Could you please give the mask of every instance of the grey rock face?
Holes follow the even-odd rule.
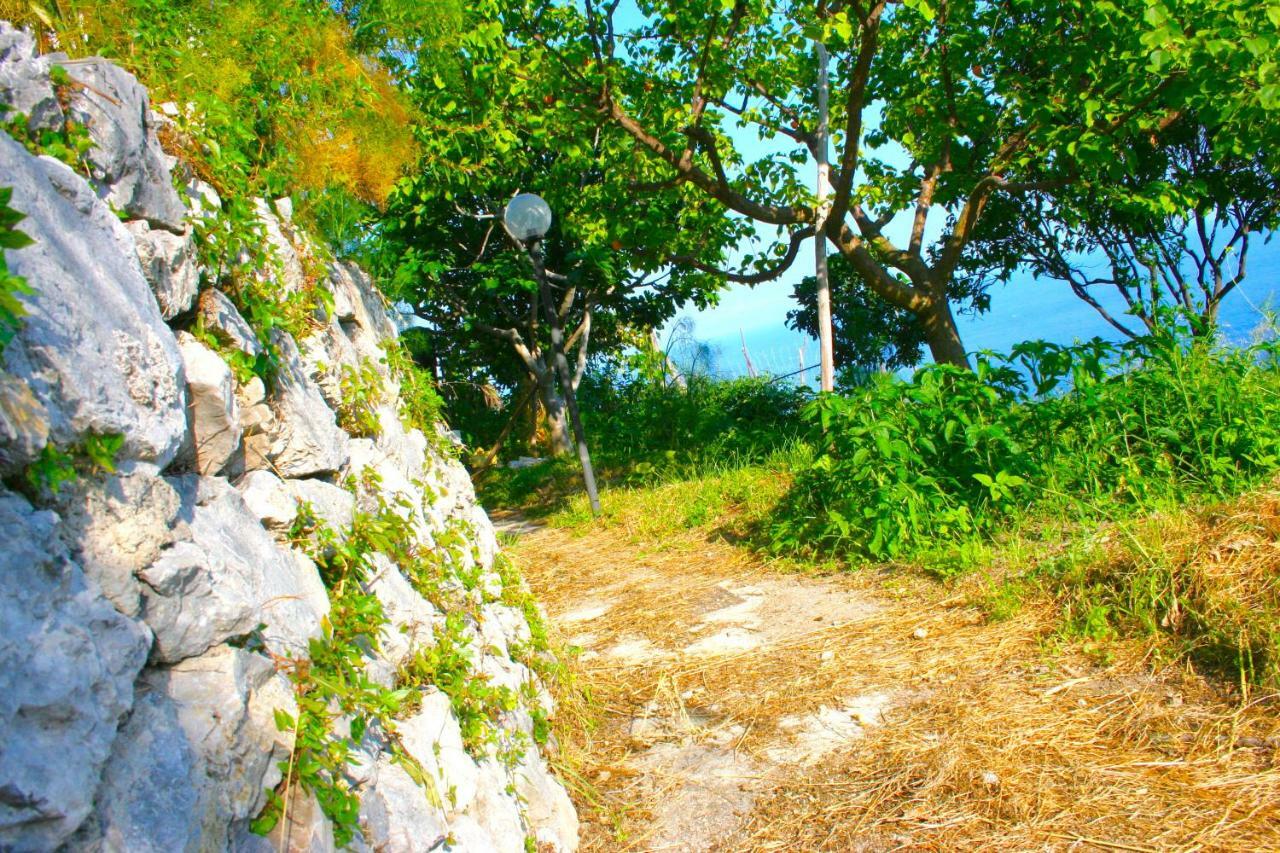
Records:
[[[395,511],[413,525],[417,532],[419,542],[424,544],[431,543],[431,526],[422,508],[422,489],[409,480],[393,459],[370,439],[355,439],[350,441],[350,460],[345,473],[362,480],[366,471],[378,477],[382,499]],[[374,509],[366,505],[365,510]]]
[[[138,465],[133,472],[116,474],[100,479],[86,479],[64,488],[56,503],[63,520],[59,533],[87,575],[99,585],[106,598],[123,614],[136,618],[141,612],[140,585],[134,574],[155,561],[163,548],[173,540],[172,528],[179,518],[181,500],[175,489],[153,469]]]
[[[267,529],[275,531],[284,531],[292,524],[297,515],[297,503],[292,494],[279,477],[266,470],[256,470],[248,473],[235,484],[251,512],[258,518]]]
[[[323,813],[315,796],[296,785],[291,791],[287,807],[287,816],[265,837],[241,829],[233,839],[230,848],[235,853],[277,853],[282,850],[288,853],[335,853],[336,849],[332,824]]]
[[[222,479],[185,477],[172,480],[183,500],[175,543],[137,576],[143,581],[144,617],[156,635],[155,657],[167,663],[202,654],[214,645],[253,633],[263,623],[262,636],[270,651],[304,654],[308,639],[320,631],[320,620],[328,611],[328,597],[313,565],[309,570],[276,544],[234,489]]]
[[[517,795],[525,805],[525,819],[533,827],[536,840],[541,844],[546,844],[556,851],[576,851],[578,846],[579,823],[575,809],[564,788],[549,772],[541,756],[535,751],[528,751],[515,771]]]
[[[72,119],[87,126],[94,145],[88,154],[93,176],[105,189],[105,198],[132,217],[146,220],[150,225],[180,234],[184,231],[185,210],[178,196],[150,119],[147,93],[134,76],[104,59],[68,60],[63,63],[71,77],[83,85],[72,89],[69,113]]]
[[[6,351],[7,372],[24,381],[48,411],[51,438],[66,446],[87,433],[124,435],[124,459],[138,459],[164,466],[179,452],[186,434],[185,387],[177,346],[139,269],[131,235],[77,174],[51,158],[34,158],[8,137],[0,134],[0,172],[14,189],[12,207],[28,215],[21,227],[36,243],[7,255],[13,273],[26,277],[37,293],[25,300],[29,310],[23,327]]]
[[[434,626],[443,619],[436,609],[413,588],[396,565],[382,554],[374,554],[371,559],[371,568],[367,581],[368,589],[375,594],[382,605],[387,620],[380,637],[382,659],[395,669],[403,665],[418,648],[434,643]]]
[[[510,850],[517,851],[523,849],[523,844],[517,848],[499,847],[492,835],[469,815],[463,814],[454,817],[451,821],[450,829],[451,841],[441,849],[446,853],[485,853]]]
[[[360,824],[365,843],[375,851],[405,851],[428,850],[449,834],[442,809],[429,800],[430,793],[416,783],[403,768],[384,754],[379,758],[371,780],[361,791]]]
[[[94,792],[121,722],[133,703],[133,681],[146,660],[150,638],[145,628],[120,615],[69,558],[57,539],[55,514],[34,511],[22,497],[0,492],[0,625],[0,775],[0,848],[19,851],[53,849],[73,833],[90,812]]]
[[[302,477],[339,471],[349,458],[348,437],[336,424],[336,417],[303,367],[298,349],[291,336],[276,329],[271,337],[280,354],[280,367],[276,379],[276,389],[268,399],[276,419],[267,428],[266,435],[270,443],[266,453],[278,473],[285,477]]]
[[[338,320],[332,319],[325,325],[299,344],[304,368],[316,383],[328,404],[336,409],[342,400],[341,378],[344,370],[360,370],[360,357],[350,340],[344,333]]]
[[[0,371],[0,470],[10,471],[19,469],[35,459],[47,443],[49,430],[48,416],[44,406],[33,394],[25,383]]]
[[[285,486],[293,496],[296,502],[308,504],[316,517],[337,534],[340,540],[344,540],[354,521],[356,502],[355,496],[348,490],[321,480],[311,479],[292,479],[284,481]]]
[[[404,750],[419,763],[432,781],[446,811],[451,813],[465,811],[476,795],[480,772],[475,762],[465,750],[459,726],[452,713],[449,698],[441,692],[433,690],[423,694],[421,707],[417,714],[398,723],[397,730]]]
[[[189,659],[173,667],[148,671],[140,681],[137,706],[118,738],[98,793],[96,814],[88,836],[98,835],[106,849],[136,851],[226,850],[231,836],[263,807],[266,788],[274,786],[281,776],[277,763],[287,759],[292,746],[292,732],[278,732],[273,719],[275,709],[294,714],[297,710],[288,683],[263,656],[221,645],[201,657]]]
[[[252,328],[229,299],[216,289],[207,289],[199,295],[197,306],[197,319],[203,322],[206,328],[218,338],[220,343],[225,343],[255,358],[262,353],[262,348]]]
[[[236,393],[241,413],[241,419],[244,432],[244,457],[241,464],[242,470],[253,471],[269,469],[271,464],[267,456],[270,443],[267,434],[274,421],[274,415],[266,400],[266,389],[261,379],[255,376],[248,382],[237,387]]]
[[[144,220],[136,220],[125,224],[135,239],[138,257],[145,277],[156,297],[164,320],[170,320],[190,309],[194,303],[199,287],[199,272],[196,261],[194,241],[190,227],[180,236],[164,230],[152,229]]]
[[[49,77],[51,63],[48,58],[37,55],[35,42],[29,34],[15,28],[6,21],[0,21],[0,102],[17,112],[28,116],[29,126],[36,128],[54,128],[63,126],[64,116]]]
[[[513,793],[508,791],[507,773],[501,764],[491,759],[482,762],[476,795],[465,815],[471,818],[491,836],[495,849],[506,851],[518,851],[524,848],[525,831],[520,805]]]
[[[207,476],[221,472],[241,445],[242,430],[235,390],[235,379],[228,365],[212,350],[189,334],[180,333],[178,341],[188,385],[189,410],[195,450],[197,472]]]
[[[288,226],[279,219],[264,199],[256,199],[255,208],[259,220],[263,225],[267,246],[274,257],[276,269],[262,271],[275,281],[284,291],[291,293],[302,289],[305,284],[305,273],[299,254],[286,232]]]

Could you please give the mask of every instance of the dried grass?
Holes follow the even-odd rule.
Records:
[[[1153,670],[1157,640],[1112,641],[1106,666],[1059,639],[1060,614],[1047,598],[1027,602],[1012,618],[994,622],[975,604],[983,578],[950,588],[904,573],[872,571],[791,582],[833,586],[876,607],[855,619],[786,633],[760,649],[699,659],[680,653],[703,613],[723,606],[724,583],[777,583],[779,567],[698,531],[677,533],[623,513],[610,526],[580,535],[549,528],[523,538],[513,550],[562,639],[589,632],[593,650],[640,638],[666,654],[629,664],[602,654],[574,664],[592,702],[570,702],[572,720],[560,720],[561,766],[570,773],[583,817],[585,850],[650,849],[654,820],[675,784],[638,760],[648,744],[633,737],[633,720],[653,713],[665,721],[664,738],[723,743],[763,771],[741,783],[755,791],[755,806],[738,831],[715,848],[729,850],[991,849],[1248,850],[1280,849],[1280,724],[1277,695],[1261,692],[1249,698],[1182,665]],[[1164,543],[1218,590],[1268,608],[1275,588],[1275,501],[1180,522],[1188,538],[1167,534]],[[895,697],[882,725],[808,767],[772,762],[769,749],[787,741],[779,722],[875,691]],[[556,618],[592,603],[610,605],[606,615],[584,624],[559,623]],[[1240,524],[1257,534],[1240,547]]]

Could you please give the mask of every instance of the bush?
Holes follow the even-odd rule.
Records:
[[[689,377],[685,388],[649,376],[616,369],[591,371],[584,379],[579,394],[585,428],[594,453],[606,464],[618,467],[640,465],[645,472],[656,466],[695,466],[709,462],[745,464],[760,460],[802,432],[798,414],[809,397],[807,389],[765,378],[721,380],[697,375]]]
[[[1007,357],[984,355],[974,373],[936,364],[917,371],[910,382],[882,376],[852,397],[821,397],[803,412],[817,453],[812,464],[797,473],[793,489],[779,507],[768,536],[775,550],[832,552],[861,559],[917,558],[941,546],[988,535],[1027,510],[1071,505],[1073,512],[1098,517],[1196,496],[1220,497],[1238,493],[1272,471],[1280,460],[1280,348],[1273,342],[1242,350],[1217,347],[1202,339],[1166,334],[1118,347],[1097,340],[1071,348],[1036,341],[1020,345]]]

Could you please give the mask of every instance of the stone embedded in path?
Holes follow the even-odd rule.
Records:
[[[556,616],[556,622],[563,624],[568,624],[592,621],[605,615],[611,609],[612,604],[608,602],[588,602],[577,607],[572,610]]]
[[[697,656],[709,656],[738,653],[761,647],[763,638],[757,633],[741,627],[729,627],[686,646],[685,653]]]
[[[603,652],[606,656],[625,664],[635,664],[648,662],[668,656],[666,652],[659,649],[647,638],[632,638],[621,640]]]
[[[785,733],[790,742],[767,748],[765,752],[772,761],[779,763],[808,765],[864,736],[867,730],[883,724],[883,714],[895,701],[895,696],[887,692],[874,692],[848,698],[837,708],[825,706],[810,714],[786,716],[779,720],[779,728]]]

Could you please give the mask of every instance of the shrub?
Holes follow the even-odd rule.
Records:
[[[699,375],[689,377],[685,388],[645,375],[613,367],[594,371],[584,377],[579,397],[589,441],[604,462],[615,465],[639,464],[650,466],[668,464],[690,465],[730,459],[743,463],[760,460],[802,431],[798,417],[809,391],[765,378],[721,380]]]
[[[1094,518],[1194,496],[1218,497],[1237,493],[1272,471],[1280,460],[1280,368],[1275,341],[1246,349],[1223,348],[1203,339],[1169,333],[1118,347],[1097,340],[1070,348],[1035,341],[1017,346],[1009,356],[984,355],[974,373],[936,364],[917,371],[910,381],[882,376],[852,397],[823,396],[804,412],[817,453],[812,464],[800,470],[770,529],[770,541],[775,550],[832,552],[860,559],[917,557],[944,544],[993,534],[1003,523],[1031,508],[1070,507]]]

